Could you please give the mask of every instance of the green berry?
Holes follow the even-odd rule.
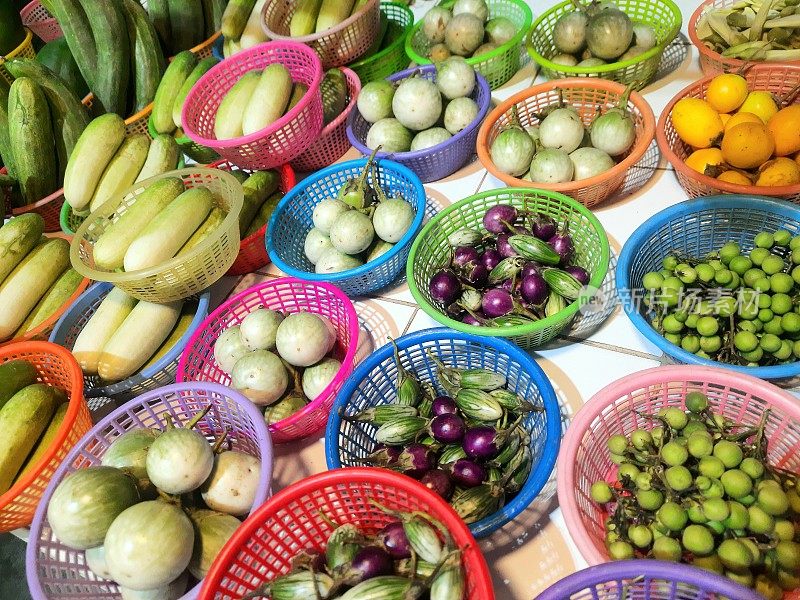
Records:
[[[702,506],[703,513],[708,520],[715,521],[722,521],[729,517],[730,512],[728,502],[721,498],[710,498],[703,501]]]
[[[737,349],[742,352],[750,352],[759,347],[759,341],[756,335],[748,331],[738,331],[734,336],[734,344]]]
[[[668,467],[665,472],[665,478],[669,487],[676,491],[683,491],[691,487],[693,480],[692,475],[686,467],[682,465]]]
[[[784,229],[779,229],[773,233],[774,243],[779,246],[786,247],[790,245],[792,238],[792,234],[788,231]]]
[[[682,543],[684,548],[691,553],[701,556],[710,555],[714,549],[714,539],[711,531],[703,525],[693,524],[685,528],[682,535]]]
[[[659,291],[664,281],[664,277],[660,273],[656,272],[648,272],[643,276],[642,283],[645,289],[652,291]]]
[[[607,446],[609,450],[613,453],[622,455],[626,451],[628,446],[628,442],[627,438],[623,435],[618,434],[610,437],[607,441]]]
[[[732,442],[725,440],[720,440],[714,445],[713,455],[721,460],[725,467],[729,469],[737,467],[743,461],[743,453],[740,446]]]
[[[680,560],[682,553],[682,549],[680,543],[675,539],[668,537],[660,537],[654,541],[652,549],[653,557],[658,560],[677,562]]]
[[[662,505],[664,500],[663,495],[659,490],[640,490],[642,489],[636,491],[636,499],[641,508],[651,511],[656,511]]]
[[[770,255],[765,258],[761,265],[762,270],[768,275],[770,275],[781,272],[785,267],[785,262],[780,256]]]
[[[753,485],[751,478],[741,470],[737,469],[731,469],[724,472],[720,479],[727,495],[732,498],[737,499],[747,495],[751,492]]]
[[[710,478],[719,478],[725,471],[725,466],[721,460],[715,456],[705,456],[700,459],[698,466],[699,472],[703,475]]]
[[[793,288],[795,284],[791,276],[786,273],[781,272],[770,275],[770,287],[773,292],[784,293],[789,293]]]
[[[774,244],[774,237],[772,233],[766,232],[760,232],[755,236],[754,241],[754,245],[758,248],[762,248],[767,249],[771,248]]]
[[[717,551],[719,557],[725,567],[734,571],[739,572],[749,568],[751,566],[753,558],[749,549],[742,543],[735,539],[727,539],[722,541]]]
[[[706,263],[701,263],[695,266],[696,273],[699,280],[705,283],[711,282],[714,278],[716,271],[712,266]]]
[[[661,458],[664,463],[671,466],[683,465],[688,458],[688,450],[683,446],[674,441],[670,441],[663,446],[661,450]]]
[[[658,522],[671,531],[681,531],[686,524],[688,519],[687,512],[679,504],[670,501],[663,504],[657,511],[656,516]]]
[[[634,556],[634,547],[629,543],[622,540],[618,540],[608,545],[609,556],[614,560],[621,560],[632,559]]]

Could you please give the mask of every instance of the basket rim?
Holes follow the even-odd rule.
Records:
[[[390,45],[374,54],[361,58],[346,66],[354,70],[370,66],[372,62],[376,62],[391,52],[403,47],[406,39],[414,23],[414,14],[405,4],[401,4],[397,2],[388,2],[380,1],[380,8],[391,6],[395,9],[405,14],[409,22],[404,27],[404,35],[393,41]],[[400,23],[400,21],[393,19],[387,13],[387,19],[396,23]],[[385,15],[385,11],[381,10]]]
[[[666,138],[666,132],[667,120],[671,118],[672,111],[677,102],[689,96],[689,93],[699,89],[717,76],[712,74],[698,79],[685,87],[672,97],[661,113],[656,128],[656,139],[660,150],[666,159],[675,169],[686,177],[695,181],[707,187],[735,194],[744,194],[758,196],[772,196],[777,197],[794,195],[800,193],[800,184],[781,186],[746,186],[718,180],[696,171],[688,167],[683,159],[679,158]],[[747,71],[762,72],[777,70],[782,71],[790,70],[795,72],[800,80],[800,63],[790,63],[752,64]]]
[[[533,18],[532,10],[524,0],[503,0],[504,2],[515,5],[523,11],[524,15],[523,24],[515,36],[503,44],[492,50],[475,57],[465,58],[468,64],[474,65],[494,59],[499,57],[515,47],[520,45],[530,29]],[[414,24],[412,28],[407,34],[404,45],[406,54],[411,61],[419,65],[428,65],[433,64],[431,60],[422,56],[413,48],[412,41],[418,31],[422,26],[424,20],[420,19]],[[440,4],[445,4],[454,2],[454,0],[445,0]]]
[[[73,388],[70,394],[67,411],[49,448],[25,476],[16,481],[6,492],[0,495],[0,511],[4,511],[7,506],[12,502],[39,477],[44,469],[54,458],[58,450],[62,447],[74,425],[81,407],[85,405],[83,376],[80,367],[71,352],[62,347],[47,341],[24,341],[0,347],[0,359],[22,352],[34,352],[58,357],[67,367],[73,380]]]
[[[468,343],[475,343],[493,348],[521,367],[523,372],[527,373],[541,394],[546,417],[542,455],[523,486],[511,502],[487,517],[468,526],[472,534],[477,537],[487,536],[515,518],[533,502],[546,484],[554,469],[561,439],[560,410],[554,389],[548,377],[532,356],[507,340],[474,335],[441,327],[422,330],[399,337],[394,341],[400,349],[418,346],[425,342],[440,340],[462,340]],[[325,452],[328,469],[341,469],[339,434],[342,420],[340,413],[348,404],[359,386],[375,368],[393,356],[394,346],[390,342],[372,353],[359,364],[337,394],[326,429],[325,438]]]
[[[615,274],[617,294],[620,298],[623,310],[639,333],[667,355],[686,364],[720,368],[729,372],[767,379],[782,379],[800,374],[800,359],[788,364],[757,367],[750,367],[730,364],[699,357],[673,344],[655,330],[645,318],[628,302],[621,296],[620,291],[630,289],[631,285],[629,274],[636,252],[657,229],[675,220],[702,210],[731,208],[747,211],[747,205],[756,205],[777,215],[789,211],[796,213],[796,218],[800,221],[800,207],[791,203],[768,197],[728,194],[695,198],[683,201],[660,211],[639,225],[624,244],[619,256]]]
[[[46,7],[43,6],[39,0],[32,0],[24,5],[20,12],[22,18],[25,19],[29,13],[34,11],[38,6],[42,6],[49,14],[49,12]],[[51,16],[52,21],[56,21],[55,17]]]
[[[194,54],[205,49],[210,46],[212,46],[216,43],[217,39],[221,38],[222,34],[221,30],[218,30],[205,40],[199,44],[198,44],[188,50]]]
[[[662,42],[638,56],[624,61],[619,61],[593,67],[582,67],[562,65],[553,62],[539,53],[533,45],[532,38],[533,34],[547,17],[564,7],[572,5],[572,0],[565,0],[543,12],[536,20],[526,36],[526,49],[531,58],[543,68],[555,71],[559,71],[573,75],[589,75],[599,73],[606,73],[627,68],[649,60],[662,53],[678,34],[682,24],[682,13],[679,7],[671,0],[649,0],[649,2],[656,2],[667,7],[673,17],[672,27]]]
[[[183,349],[177,366],[176,377],[176,382],[187,382],[185,374],[190,352],[198,342],[200,337],[221,314],[242,303],[244,299],[262,289],[288,284],[319,288],[335,297],[343,307],[350,321],[349,334],[351,338],[351,342],[346,349],[340,368],[337,374],[315,399],[306,404],[301,410],[267,427],[270,431],[283,429],[301,421],[310,413],[320,408],[331,394],[332,388],[340,374],[353,367],[357,351],[359,332],[359,325],[358,316],[351,300],[336,286],[323,282],[313,282],[291,277],[281,277],[267,280],[251,286],[229,298],[208,315],[203,321],[193,332],[189,340]]]
[[[158,265],[144,269],[127,272],[106,271],[91,267],[80,257],[80,249],[89,228],[92,224],[113,214],[118,206],[127,195],[136,190],[145,188],[162,179],[169,177],[180,177],[191,174],[212,175],[225,179],[230,178],[229,183],[239,183],[231,174],[217,169],[194,166],[194,167],[172,170],[138,182],[119,195],[116,201],[110,200],[91,214],[79,227],[73,238],[70,249],[70,257],[73,268],[85,276],[97,281],[108,281],[115,284],[137,282],[149,277],[160,275],[169,270],[190,261],[208,250],[228,228],[234,219],[238,221],[238,217],[242,204],[242,198],[237,196],[231,199],[231,207],[222,224],[192,250],[184,255],[174,257]]]
[[[50,194],[33,203],[28,204],[20,207],[13,207],[10,211],[6,209],[6,215],[19,216],[35,210],[36,209],[46,205],[53,201],[63,197],[63,187],[56,190]],[[7,174],[7,168],[4,166],[0,168],[0,174]]]
[[[240,51],[216,64],[210,69],[197,81],[188,94],[181,113],[181,122],[185,135],[197,144],[213,149],[226,149],[237,148],[270,137],[294,119],[311,104],[314,94],[318,91],[323,76],[323,72],[321,60],[315,51],[307,44],[286,40],[264,42]],[[279,48],[306,55],[311,61],[314,66],[314,76],[308,89],[295,106],[278,119],[261,130],[239,137],[222,140],[207,138],[203,137],[191,127],[187,127],[187,115],[189,107],[195,102],[203,101],[201,96],[211,80],[218,72],[228,69],[232,64],[244,61],[265,47],[274,48]]]
[[[368,161],[367,157],[333,164],[308,176],[287,193],[276,207],[269,222],[266,237],[267,250],[273,264],[289,276],[316,283],[327,282],[335,283],[360,277],[389,262],[410,244],[413,239],[420,231],[425,215],[425,209],[417,210],[411,225],[402,238],[387,252],[375,259],[361,266],[337,273],[320,274],[304,271],[286,263],[278,254],[271,232],[277,225],[278,219],[290,204],[294,203],[296,198],[312,184],[323,180],[332,174],[351,167],[363,167]],[[391,160],[384,159],[378,164],[379,168],[391,170],[402,175],[413,184],[417,196],[427,201],[427,197],[423,184],[415,173],[403,165]]]
[[[753,376],[716,367],[687,365],[655,366],[620,378],[595,393],[576,413],[564,436],[556,467],[556,475],[558,499],[569,534],[584,559],[592,566],[609,560],[598,552],[581,522],[575,492],[577,488],[575,473],[579,466],[576,461],[579,447],[595,419],[602,415],[605,409],[620,398],[644,387],[676,381],[689,382],[714,383],[757,395],[795,419],[800,421],[800,405],[792,395],[774,385]]]
[[[28,47],[32,45],[33,33],[29,27],[25,26],[24,27],[26,34],[24,40],[15,48],[9,52],[4,56],[0,54],[0,64],[6,61],[14,58]]]
[[[484,97],[484,102],[478,106],[478,113],[476,117],[469,125],[446,140],[434,146],[420,150],[413,151],[389,153],[380,151],[375,153],[376,158],[385,158],[398,161],[411,161],[423,158],[447,148],[457,143],[471,134],[481,125],[488,113],[492,103],[491,90],[488,81],[479,72],[475,71],[476,85]],[[393,74],[385,78],[386,81],[395,82],[406,79],[417,73],[436,73],[437,66],[429,64],[404,70]],[[347,136],[353,147],[363,155],[369,156],[373,151],[354,134],[353,125],[356,115],[355,110],[348,119],[347,130]]]
[[[533,184],[538,189],[560,192],[566,194],[603,183],[617,176],[621,175],[643,158],[654,138],[656,126],[656,120],[652,109],[644,97],[636,90],[631,91],[630,100],[642,116],[644,130],[641,136],[637,136],[629,154],[608,171],[586,179],[554,184],[531,182],[500,172],[494,164],[489,153],[488,140],[490,131],[500,117],[507,113],[513,106],[535,96],[557,89],[577,89],[584,88],[614,92],[621,97],[627,87],[612,80],[579,78],[565,78],[548,81],[523,90],[496,106],[482,124],[478,134],[477,145],[477,153],[480,161],[491,174],[508,185],[516,187],[529,187]]]
[[[564,194],[533,188],[523,188],[509,187],[490,190],[474,194],[454,203],[437,214],[427,223],[415,240],[412,246],[406,268],[408,286],[412,295],[424,312],[440,324],[460,332],[481,337],[513,337],[530,335],[549,327],[558,325],[575,314],[580,309],[580,299],[574,301],[554,315],[526,324],[504,327],[471,326],[448,317],[427,301],[421,291],[414,276],[414,265],[416,261],[416,255],[425,236],[436,228],[441,220],[449,214],[460,211],[462,207],[474,202],[503,193],[529,194],[555,199],[587,219],[593,230],[600,235],[600,266],[592,276],[588,288],[600,289],[608,271],[610,259],[610,246],[606,231],[595,215],[583,205]]]
[[[261,10],[261,17],[260,21],[262,29],[269,39],[279,41],[292,40],[302,44],[312,44],[326,37],[340,33],[358,20],[364,17],[380,0],[367,0],[367,3],[355,13],[350,15],[344,20],[338,24],[321,32],[302,36],[281,35],[268,27],[266,15],[267,9],[277,2],[283,2],[283,0],[267,0]]]
[[[448,503],[420,483],[406,476],[389,470],[378,468],[360,468],[352,467],[315,474],[305,478],[285,488],[270,498],[255,512],[248,517],[223,547],[204,580],[199,599],[208,600],[212,597],[212,592],[209,588],[223,577],[229,565],[234,561],[242,546],[246,544],[254,533],[280,508],[322,488],[335,485],[351,486],[360,483],[371,483],[402,490],[413,496],[424,499],[427,504],[438,507],[439,511],[446,516],[446,525],[454,538],[458,537],[459,547],[471,549],[471,573],[476,566],[475,578],[478,590],[478,596],[483,600],[494,600],[495,596],[486,560],[478,545],[474,541],[471,533]]]

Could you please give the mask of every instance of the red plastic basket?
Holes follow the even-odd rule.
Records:
[[[45,43],[55,40],[63,36],[62,30],[59,24],[53,15],[37,0],[34,0],[21,9],[20,14],[24,26],[28,28]]]
[[[60,188],[51,194],[43,198],[36,202],[19,207],[12,208],[11,201],[11,189],[0,188],[0,193],[5,195],[6,216],[13,217],[28,213],[38,213],[44,220],[44,231],[47,233],[61,232],[60,221],[60,214],[64,199],[63,188]],[[0,169],[0,174],[6,174],[8,170],[4,167]]]
[[[466,578],[465,597],[476,600],[495,600],[492,582],[484,557],[467,527],[445,501],[420,483],[406,476],[384,469],[347,468],[311,476],[275,495],[247,519],[223,548],[205,579],[198,600],[217,600],[238,599],[261,584],[289,571],[292,558],[305,548],[321,550],[334,528],[322,516],[326,516],[339,524],[353,524],[371,535],[396,518],[387,515],[370,503],[371,498],[396,511],[421,511],[440,521],[447,529],[457,547],[463,550],[462,559]]]
[[[190,381],[207,381],[230,385],[231,377],[217,366],[212,349],[220,334],[227,328],[238,324],[252,311],[261,307],[292,313],[303,311],[314,313],[327,317],[337,332],[337,342],[333,352],[342,365],[337,375],[323,392],[301,410],[287,418],[269,426],[273,442],[277,444],[303,438],[315,433],[320,433],[325,424],[337,393],[353,370],[359,335],[358,318],[352,303],[342,291],[330,284],[306,282],[293,278],[279,278],[263,282],[247,289],[231,298],[221,305],[204,321],[189,341],[179,361],[176,378],[177,382]]]
[[[348,103],[343,112],[327,125],[322,130],[317,141],[292,162],[292,166],[298,171],[307,173],[316,171],[334,163],[345,154],[351,145],[347,135],[347,118],[355,107],[361,88],[361,83],[356,73],[348,68],[342,67],[347,83],[347,93]]]
[[[221,157],[242,168],[269,169],[289,162],[303,152],[318,139],[323,124],[322,101],[319,88],[322,77],[322,65],[316,53],[304,44],[283,41],[263,43],[240,52],[211,68],[194,86],[187,97],[182,114],[182,124],[185,134],[198,144],[215,150]],[[247,72],[262,68],[279,62],[288,68],[294,81],[304,83],[309,89],[298,104],[275,122],[262,130],[238,138],[217,140],[214,131],[217,109],[230,88]]]
[[[241,240],[240,249],[235,262],[228,271],[226,275],[241,275],[254,272],[270,263],[270,259],[266,249],[264,238],[267,227],[267,223],[256,232]],[[291,166],[283,164],[280,168],[280,178],[279,189],[285,195],[296,183],[295,173]],[[242,170],[225,160],[212,163],[209,167],[228,171]],[[249,169],[244,171],[249,173]]]

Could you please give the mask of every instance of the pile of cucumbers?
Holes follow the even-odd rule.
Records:
[[[262,26],[262,12],[267,0],[257,0],[253,2],[249,0],[233,0],[228,3],[222,23],[222,32],[224,37],[223,50],[223,56],[226,58],[238,52],[269,40]]]
[[[70,267],[69,244],[65,239],[43,237],[44,221],[37,213],[26,213],[9,221],[0,228],[0,342],[19,337],[33,330],[59,310],[62,306],[75,292],[84,278]]]
[[[250,174],[240,170],[234,170],[230,173],[239,180],[242,185],[244,194],[243,199],[243,206],[239,216],[239,222],[240,238],[243,240],[256,233],[267,224],[278,203],[282,200],[283,194],[278,188],[280,181],[280,175],[276,170],[254,171]],[[263,239],[260,243],[263,245]]]
[[[64,418],[69,404],[67,395],[63,389],[37,382],[38,375],[35,366],[26,360],[11,360],[0,365],[0,426],[4,434],[0,442],[0,496],[7,491],[36,465],[51,445]]]
[[[320,33],[338,25],[351,16],[362,10],[369,0],[300,0],[289,24],[289,34],[293,37],[305,36],[316,33]]]

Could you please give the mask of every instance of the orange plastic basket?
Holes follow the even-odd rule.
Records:
[[[698,172],[687,166],[684,161],[693,151],[692,147],[682,141],[675,130],[671,118],[672,109],[678,101],[684,98],[705,98],[708,85],[715,75],[710,75],[682,89],[664,109],[659,119],[656,134],[658,144],[665,157],[674,168],[679,182],[690,198],[730,193],[766,196],[800,202],[800,184],[774,187],[751,185],[747,186],[724,182]],[[788,93],[800,84],[800,65],[778,64],[754,64],[743,73],[750,90],[767,90],[778,96]],[[795,103],[800,102],[800,98],[796,98]]]
[[[148,121],[152,111],[153,103],[150,103],[140,111],[124,119],[127,135],[131,135],[139,133],[144,133],[151,137],[148,128]],[[83,99],[82,103],[91,111],[93,100],[93,95],[91,92]]]
[[[634,120],[636,131],[636,140],[627,154],[615,167],[600,175],[586,179],[558,184],[548,184],[530,181],[502,173],[491,160],[489,148],[503,127],[511,121],[512,107],[516,105],[523,127],[539,123],[535,114],[558,101],[560,89],[566,103],[577,109],[587,127],[600,111],[617,105],[625,90],[625,85],[608,80],[577,78],[555,80],[537,85],[516,94],[496,107],[485,119],[478,134],[477,143],[477,153],[481,162],[491,174],[511,187],[529,187],[562,193],[571,197],[590,208],[604,201],[622,187],[628,177],[633,176],[638,170],[633,168],[645,155],[653,139],[655,131],[655,117],[647,101],[637,92],[631,92],[627,107]]]
[[[25,476],[21,478],[6,492],[0,496],[0,532],[7,532],[30,524],[40,499],[51,477],[68,452],[92,426],[90,412],[83,396],[83,377],[80,367],[70,352],[60,346],[44,341],[33,341],[6,345],[0,348],[0,364],[17,359],[27,360],[36,367],[39,382],[59,387],[66,392],[69,398],[69,405],[63,421],[49,449]]]
[[[190,50],[196,57],[199,60],[212,56],[212,49],[215,43],[221,36],[221,31],[220,30],[203,42],[192,48]]]

